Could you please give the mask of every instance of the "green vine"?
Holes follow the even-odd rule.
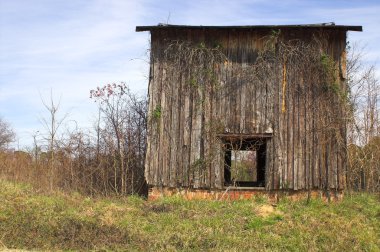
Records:
[[[155,109],[154,109],[152,113],[152,117],[156,120],[159,120],[157,119],[161,118],[162,114],[162,110],[160,105],[157,105]]]
[[[325,78],[326,81],[323,87],[324,91],[327,92],[331,92],[331,93],[336,95],[343,101],[348,101],[348,92],[343,90],[340,84],[337,80],[337,67],[335,62],[331,56],[326,54],[327,53],[322,53],[320,58],[321,64]]]
[[[199,158],[195,160],[191,165],[191,170],[194,171],[199,171],[204,170],[204,169],[206,166],[206,162],[203,158]]]

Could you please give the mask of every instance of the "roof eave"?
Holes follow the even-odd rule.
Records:
[[[295,29],[299,28],[306,29],[337,29],[349,31],[359,31],[359,32],[363,31],[362,26],[338,25],[327,23],[324,24],[320,24],[300,25],[267,25],[245,26],[197,26],[179,25],[161,24],[154,26],[136,26],[136,32],[148,31],[164,29]]]

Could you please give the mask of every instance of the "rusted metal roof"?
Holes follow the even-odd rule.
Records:
[[[300,28],[305,29],[337,29],[349,31],[362,31],[362,26],[340,25],[336,25],[333,21],[328,23],[310,24],[288,25],[257,25],[235,26],[200,26],[180,25],[164,24],[160,23],[155,26],[137,26],[136,29],[137,32],[145,31],[149,31],[163,29],[235,29],[239,30],[250,29],[296,29]]]

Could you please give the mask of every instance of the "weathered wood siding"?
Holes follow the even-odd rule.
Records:
[[[221,142],[210,128],[219,133],[251,134],[270,133],[274,135],[267,141],[266,170],[266,189],[272,189],[343,188],[345,183],[346,152],[343,144],[337,142],[336,138],[321,130],[315,130],[320,122],[319,118],[331,108],[319,98],[318,104],[313,104],[316,100],[314,90],[318,89],[309,76],[304,76],[302,69],[296,69],[286,65],[286,85],[284,89],[281,77],[283,69],[282,63],[278,64],[279,77],[271,78],[255,83],[240,78],[241,71],[249,64],[255,62],[258,51],[264,47],[264,37],[271,34],[271,30],[165,29],[151,31],[151,62],[149,88],[149,118],[145,176],[149,185],[157,186],[203,188],[223,188],[224,174],[224,155]],[[172,66],[165,59],[165,50],[170,42],[176,40],[185,40],[208,45],[219,43],[228,60],[212,67],[218,83],[208,88],[192,88],[189,84],[191,73]],[[346,31],[329,29],[329,44],[324,50],[344,68],[344,54],[346,39]],[[311,29],[290,29],[281,31],[283,39],[311,39],[318,31]],[[341,140],[345,141],[346,130],[344,120],[339,128]],[[343,108],[334,112],[337,117],[343,118]],[[343,90],[346,86],[341,78],[339,84]],[[285,111],[282,107],[285,99]]]

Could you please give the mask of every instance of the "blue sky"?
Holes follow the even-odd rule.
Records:
[[[362,25],[365,32],[351,32],[348,39],[352,42],[360,42],[366,46],[367,53],[364,60],[375,65],[380,58],[380,1],[347,1],[257,0],[187,1],[115,0],[0,0],[0,115],[14,127],[17,133],[20,148],[32,143],[32,134],[38,130],[44,131],[39,118],[48,116],[40,99],[49,99],[51,89],[56,100],[61,99],[60,115],[69,114],[68,120],[76,121],[79,127],[86,129],[92,127],[97,108],[89,98],[89,90],[106,83],[124,81],[136,92],[142,93],[147,89],[148,59],[146,53],[149,46],[149,32],[135,33],[135,27],[139,25],[154,25],[161,23],[196,25],[233,25],[304,24],[330,22],[346,25]],[[376,72],[380,73],[378,65]]]

